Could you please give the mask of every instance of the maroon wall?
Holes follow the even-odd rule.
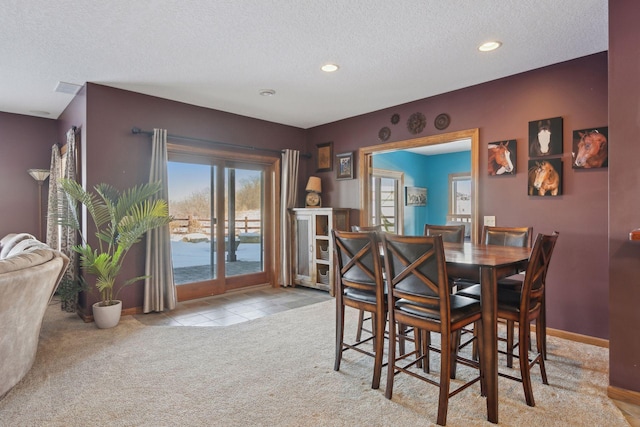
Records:
[[[379,144],[378,133],[383,126],[391,127],[390,142],[443,133],[435,129],[433,122],[438,113],[448,113],[452,122],[444,132],[479,128],[481,148],[491,142],[509,139],[517,139],[517,174],[512,176],[489,177],[481,166],[479,206],[481,216],[495,214],[498,226],[534,226],[534,232],[560,231],[560,236],[548,276],[548,327],[604,338],[609,336],[608,309],[603,303],[608,297],[607,230],[607,169],[593,170],[571,170],[571,143],[573,130],[607,126],[607,53],[590,56],[364,115],[309,129],[309,148],[326,141],[334,141],[334,153],[354,151],[359,147]],[[563,116],[564,162],[563,166],[564,178],[563,195],[552,198],[531,197],[527,195],[528,121]],[[329,206],[358,208],[358,179],[336,181],[334,172],[317,174],[323,179],[323,203]],[[406,120],[413,112],[423,112],[427,118],[427,125],[422,133],[413,136],[407,129]],[[487,165],[487,149],[480,149],[480,165]],[[390,124],[390,116],[396,112],[402,118],[397,125]]]
[[[630,231],[640,227],[640,169],[638,162],[640,155],[640,35],[637,19],[640,14],[640,1],[609,1],[609,91],[610,139],[615,142],[610,146],[609,155],[610,182],[609,199],[610,218],[609,227],[609,267],[610,297],[609,302],[610,324],[610,385],[617,387],[640,392],[640,335],[637,331],[640,324],[640,242],[630,242],[627,237]]]
[[[28,174],[27,169],[50,169],[51,148],[57,141],[57,121],[53,120],[0,112],[0,238],[9,233],[20,232],[28,232],[44,240],[44,236],[39,236],[38,215],[38,183]],[[42,190],[42,208],[43,234],[45,234],[46,205],[48,186],[48,179],[44,184]]]
[[[165,128],[171,134],[235,144],[277,149],[302,147],[305,143],[305,131],[301,129],[154,97],[89,83],[86,89],[86,122],[84,126],[83,144],[86,157],[86,186],[91,187],[102,182],[108,182],[117,188],[124,189],[148,181],[151,150],[151,141],[148,136],[131,134],[131,129],[135,126],[148,131],[158,128]],[[144,275],[144,245],[140,244],[131,250],[123,270],[123,278]],[[123,300],[124,308],[139,307],[143,305],[143,283],[139,282],[123,291],[118,297]],[[96,298],[83,302],[85,310]]]

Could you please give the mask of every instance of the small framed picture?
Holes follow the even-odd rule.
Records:
[[[528,181],[528,196],[557,196],[562,195],[562,160],[558,158],[551,159],[529,160]]]
[[[490,143],[488,145],[488,172],[489,176],[512,175],[516,173],[516,139],[508,140]]]
[[[572,169],[601,168],[606,168],[608,165],[608,127],[601,127],[573,131],[572,157]]]
[[[426,206],[427,200],[427,189],[422,187],[405,187],[405,206]]]
[[[555,117],[546,119],[533,121],[529,122],[529,154],[530,158],[536,158],[561,155],[563,143],[562,135],[563,131],[563,121],[562,117]]]
[[[354,170],[353,163],[353,152],[347,152],[349,153],[336,154],[336,164],[337,174],[336,179],[340,180],[349,179],[353,179],[354,176],[353,171]]]
[[[332,171],[333,167],[333,157],[332,142],[326,142],[328,143],[317,144],[317,172],[321,172]]]

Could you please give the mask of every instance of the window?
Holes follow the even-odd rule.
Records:
[[[468,173],[456,173],[454,174],[449,174],[449,187],[450,191],[449,196],[449,214],[452,220],[458,217],[466,217],[470,218],[471,214],[471,175]]]
[[[370,225],[382,225],[382,229],[387,232],[402,234],[403,220],[402,186],[404,178],[401,172],[376,169],[373,169],[371,176],[371,216],[369,222]]]

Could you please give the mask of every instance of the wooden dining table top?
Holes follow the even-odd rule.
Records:
[[[498,267],[528,260],[532,248],[474,244],[467,242],[462,244],[443,242],[445,253],[445,258],[447,263],[452,263],[477,266],[485,266]]]

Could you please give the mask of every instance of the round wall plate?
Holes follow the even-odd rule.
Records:
[[[407,127],[409,131],[413,134],[417,134],[423,131],[426,124],[426,117],[420,112],[416,112],[410,116],[407,122]]]
[[[379,139],[382,141],[386,141],[389,139],[391,132],[389,128],[388,127],[385,127],[381,128],[378,134]]]
[[[400,117],[398,113],[392,115],[390,120],[392,124],[396,124],[400,121]]]
[[[448,114],[444,113],[438,115],[434,121],[434,126],[439,130],[443,130],[447,128],[449,126],[450,122],[450,118]]]

